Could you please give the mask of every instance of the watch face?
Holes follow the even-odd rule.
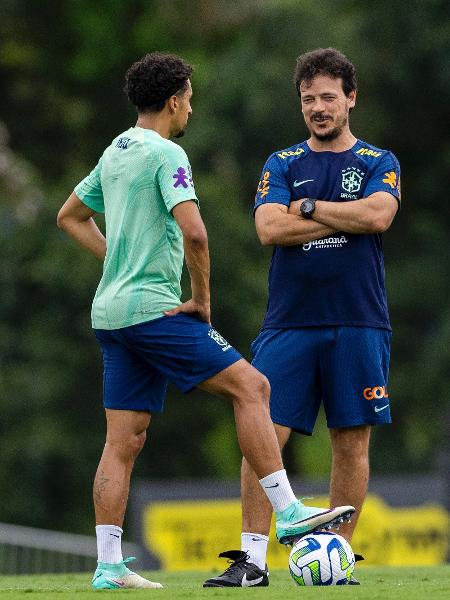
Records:
[[[314,201],[310,199],[306,199],[302,202],[301,207],[301,211],[302,215],[306,217],[311,216],[314,211],[315,205]]]

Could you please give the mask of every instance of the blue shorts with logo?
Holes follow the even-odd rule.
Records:
[[[165,317],[119,329],[111,330],[96,329],[95,334],[102,350],[104,368],[103,387],[104,406],[111,409],[140,410],[157,413],[163,410],[167,386],[169,381],[175,384],[185,394],[243,357],[210,325],[183,313],[174,316]]]
[[[291,428],[300,433],[311,436],[321,403],[323,402],[328,428],[339,428],[391,422],[389,398],[387,386],[390,355],[390,345],[391,331],[365,327],[308,327],[287,329],[263,329],[252,345],[253,365],[267,377],[271,386],[271,417],[274,422]]]

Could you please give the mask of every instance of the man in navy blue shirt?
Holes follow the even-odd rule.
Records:
[[[368,451],[371,425],[391,422],[387,384],[391,334],[384,279],[384,265],[381,234],[389,228],[399,207],[400,197],[400,167],[394,155],[356,138],[349,129],[349,114],[355,105],[357,88],[354,65],[341,53],[329,47],[310,52],[298,57],[294,81],[301,103],[301,109],[310,135],[308,140],[272,154],[264,165],[255,200],[255,224],[261,244],[274,246],[269,275],[269,296],[267,310],[260,334],[252,345],[253,365],[267,376],[271,385],[271,414],[281,448],[285,445],[292,431],[311,436],[321,402],[324,407],[331,438],[332,456],[330,505],[352,504],[357,510],[351,523],[344,524],[339,532],[350,542],[367,490],[369,474]],[[271,509],[250,466],[244,459],[242,471],[243,527],[240,553],[234,556],[235,562],[225,573],[208,581],[218,586],[246,586],[246,572],[256,567],[266,572],[266,554],[271,514]],[[267,576],[260,585],[269,585]]]

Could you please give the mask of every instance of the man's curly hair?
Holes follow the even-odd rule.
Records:
[[[297,93],[300,97],[300,84],[304,82],[309,85],[316,75],[327,75],[333,78],[342,78],[342,84],[344,93],[347,97],[351,91],[357,90],[356,71],[354,66],[346,56],[334,48],[318,49],[301,55],[297,58],[297,62],[294,74],[294,82]]]
[[[187,82],[193,71],[193,67],[174,54],[154,52],[145,55],[142,59],[132,64],[126,73],[124,90],[132,104],[136,107],[138,112],[158,112],[162,110],[167,99],[172,95],[184,92],[187,88]]]

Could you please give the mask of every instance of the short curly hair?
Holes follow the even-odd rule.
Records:
[[[124,90],[129,100],[136,108],[138,112],[158,112],[162,110],[167,99],[172,95],[184,92],[187,88],[187,83],[193,71],[193,67],[176,55],[167,53],[154,52],[145,55],[142,59],[132,64],[126,73]]]
[[[302,54],[297,58],[297,62],[294,74],[294,83],[297,92],[300,97],[300,84],[303,82],[309,84],[316,75],[327,75],[333,78],[342,78],[342,84],[344,93],[347,97],[350,92],[357,91],[356,70],[352,62],[342,53],[334,48],[321,48]]]

